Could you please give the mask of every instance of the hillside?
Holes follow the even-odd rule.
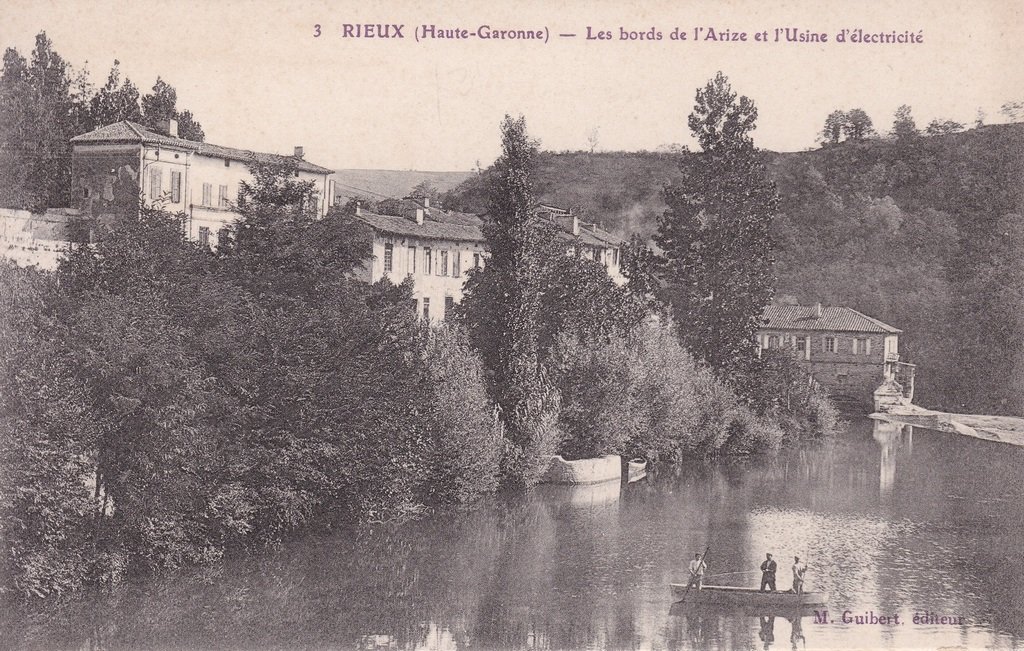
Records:
[[[777,292],[794,295],[801,301],[848,305],[904,329],[900,352],[919,367],[918,402],[941,409],[1024,415],[1024,244],[1024,124],[990,125],[951,135],[843,143],[797,154],[765,152],[766,163],[779,189],[782,204],[774,228],[777,256]],[[669,153],[542,153],[534,183],[539,200],[582,209],[587,217],[623,234],[652,235],[665,207],[660,189],[679,175],[676,156]],[[446,205],[467,210],[483,210],[485,173],[468,179],[446,197]]]
[[[368,196],[376,198],[404,198],[411,188],[426,180],[441,192],[449,191],[475,174],[469,171],[456,171],[442,172],[406,170],[341,169],[335,172],[335,195],[342,203],[355,196]]]

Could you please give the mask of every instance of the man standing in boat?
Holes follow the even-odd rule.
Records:
[[[772,554],[768,553],[765,561],[761,564],[760,569],[762,572],[762,578],[760,591],[765,591],[766,585],[771,592],[776,592],[776,577],[777,563],[772,559]]]
[[[797,556],[794,557],[794,563],[792,567],[793,577],[792,592],[799,594],[803,593],[804,574],[806,571],[806,565],[800,562],[800,558]]]
[[[693,560],[689,564],[690,579],[687,588],[696,587],[699,591],[702,587],[702,582],[704,574],[706,570],[706,563],[701,557],[701,553],[696,553]]]

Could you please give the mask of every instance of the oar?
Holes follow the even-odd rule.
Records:
[[[710,549],[710,545],[708,545],[705,550],[704,554],[702,554],[700,563],[706,565],[706,557]],[[682,601],[686,601],[685,600],[692,585],[692,578],[687,586],[685,593],[684,591],[684,596]]]
[[[760,570],[755,571],[742,571],[723,573],[719,573],[711,575],[707,575],[707,577],[716,577],[733,575],[744,574],[751,574],[760,572]]]

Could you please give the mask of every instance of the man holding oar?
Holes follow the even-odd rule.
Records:
[[[694,559],[689,564],[690,579],[687,588],[688,591],[690,587],[696,587],[699,591],[702,587],[702,582],[707,566],[700,553],[695,553]]]

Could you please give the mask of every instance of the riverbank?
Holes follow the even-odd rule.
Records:
[[[904,424],[957,434],[1024,447],[1024,418],[1004,416],[948,413],[926,409],[915,405],[895,406],[888,411],[871,414],[872,419]]]

